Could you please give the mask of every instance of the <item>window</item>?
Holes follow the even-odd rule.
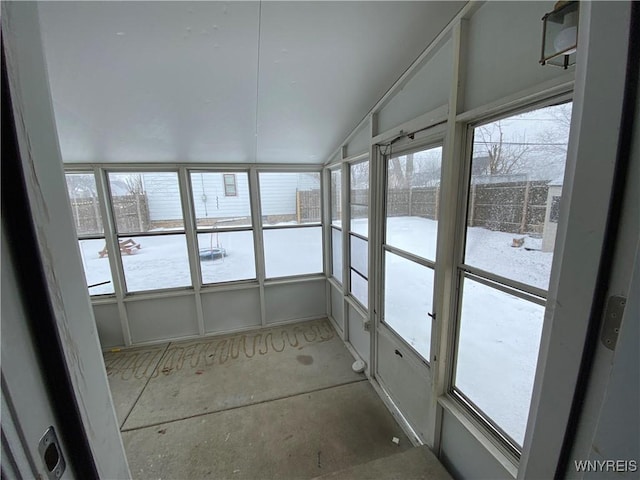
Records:
[[[458,304],[458,330],[453,393],[472,411],[517,455],[522,447],[530,405],[543,320],[557,224],[557,198],[561,196],[572,104],[563,104],[543,108],[477,126],[473,130],[473,146],[469,185],[463,262],[458,266],[460,289]]]
[[[66,173],[65,175],[70,204],[79,244],[82,262],[90,295],[113,294],[114,290],[109,262],[101,253],[105,245],[104,232],[95,178],[93,172],[79,172],[77,173]]]
[[[384,313],[383,322],[399,336],[425,360],[429,361],[432,323],[429,315],[433,310],[434,275],[439,214],[440,183],[442,158],[442,147],[437,146],[387,159],[385,237],[383,246],[384,256]]]
[[[341,179],[342,173],[340,169],[330,170],[330,193],[331,225],[331,252],[332,250],[331,274],[338,282],[342,283],[343,270],[342,251],[342,192],[341,194],[342,183]]]
[[[112,204],[116,225],[117,237],[124,272],[127,292],[133,292],[191,286],[191,280],[177,172],[131,172],[121,173],[109,172],[108,176]],[[104,254],[109,255],[105,247]]]
[[[368,308],[368,226],[369,204],[369,159],[354,163],[349,165],[350,197],[350,228],[349,233],[350,263],[349,267],[350,281],[350,294],[366,308]]]
[[[195,210],[199,257],[203,284],[207,284],[256,279],[254,240],[252,225],[249,185],[247,172],[224,173],[208,171],[191,171],[190,175],[193,205]],[[228,195],[228,189],[232,184],[234,195]]]
[[[224,184],[224,196],[237,196],[236,179],[236,174],[223,174]]]
[[[322,229],[320,225],[321,212],[320,172],[295,173],[291,172],[259,172],[261,214],[263,230],[266,278],[272,278],[323,272],[322,253]]]

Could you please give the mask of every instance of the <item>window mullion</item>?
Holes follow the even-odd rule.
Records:
[[[95,166],[94,171],[96,182],[96,187],[101,213],[106,246],[109,252],[119,252],[119,244],[117,235],[111,195],[108,183],[106,170]],[[126,292],[126,287],[121,256],[111,254],[108,259],[114,284],[114,291],[116,296],[124,342],[126,347],[132,343],[126,308],[123,302]]]

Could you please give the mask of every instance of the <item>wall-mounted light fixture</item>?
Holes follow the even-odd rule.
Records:
[[[562,67],[565,69],[569,66],[575,64],[575,59],[577,46],[579,3],[578,1],[559,1],[555,4],[553,12],[546,13],[542,19],[543,25],[542,51],[540,62],[543,66],[547,64]]]

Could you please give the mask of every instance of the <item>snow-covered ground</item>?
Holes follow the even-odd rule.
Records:
[[[135,241],[141,245],[140,249],[132,249],[132,255],[122,254],[127,290],[131,292],[190,286],[191,282],[186,244],[184,235],[134,237]],[[271,278],[301,274],[322,272],[322,236],[320,227],[307,227],[296,229],[276,229],[264,231],[266,276]],[[226,254],[223,258],[201,261],[203,283],[214,283],[256,278],[253,235],[251,231],[198,234],[199,249],[205,251],[216,247],[224,249]],[[89,285],[111,279],[108,256],[100,258],[98,253],[106,246],[104,240],[81,240],[80,244],[83,263]],[[113,293],[113,283],[89,289],[92,295]]]
[[[466,279],[464,283],[464,296],[456,373],[456,386],[518,442],[522,443],[530,401],[544,311],[542,307]],[[426,314],[432,311],[433,270],[388,252],[385,256],[385,321],[423,356],[429,358],[431,320]],[[546,289],[553,254],[511,247],[513,238],[518,236],[475,227],[468,229],[466,262],[476,267]],[[142,248],[122,257],[128,291],[138,291],[191,285],[185,235],[135,237]],[[264,230],[266,273],[269,278],[322,271],[321,227],[303,228]],[[225,258],[200,261],[204,282],[209,283],[255,278],[255,261],[253,235],[250,231],[198,235],[199,249],[220,247],[226,250]],[[431,260],[435,259],[437,222],[417,217],[391,217],[387,223],[387,244]],[[111,279],[108,257],[99,258],[98,252],[104,248],[104,240],[84,240],[80,243],[88,284]],[[366,219],[353,221],[352,231],[367,235]],[[361,280],[352,286],[366,303],[366,282]],[[112,293],[113,284],[91,288],[91,294]],[[366,271],[365,255],[356,255],[354,266]],[[537,248],[539,239],[526,238],[524,246]]]

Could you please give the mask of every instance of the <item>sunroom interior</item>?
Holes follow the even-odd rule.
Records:
[[[568,66],[540,65],[543,17],[557,6],[551,2],[255,2],[45,3],[2,9],[10,61],[18,65],[30,47],[10,43],[37,21],[61,161],[55,177],[47,180],[64,198],[64,211],[56,212],[73,227],[74,268],[82,267],[107,373],[118,354],[195,341],[215,341],[317,324],[334,332],[355,361],[362,361],[363,375],[411,447],[426,446],[453,478],[578,478],[573,459],[625,458],[619,441],[604,442],[603,454],[594,451],[595,439],[602,435],[611,367],[594,373],[583,410],[573,408],[591,304],[595,295],[602,242],[580,243],[585,231],[599,231],[603,238],[614,176],[632,13],[631,2],[584,2],[571,14],[578,47],[567,52]],[[623,210],[625,242],[616,246],[615,261],[635,256],[638,226],[632,210]],[[617,293],[627,297],[632,273],[615,268]],[[637,194],[637,176],[628,185],[622,204],[632,206]],[[625,319],[619,339],[633,339],[633,321]],[[591,353],[616,368],[611,349]],[[272,473],[273,477],[301,478],[301,470]],[[637,428],[621,437],[637,447]],[[637,120],[633,127],[633,151],[638,152]]]

